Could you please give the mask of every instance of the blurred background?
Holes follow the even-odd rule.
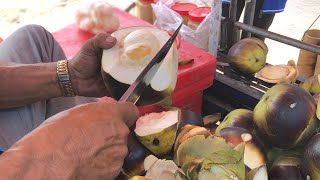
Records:
[[[19,27],[29,23],[38,24],[43,26],[50,31],[53,32],[62,28],[69,24],[74,23],[74,14],[75,10],[88,1],[86,0],[14,0],[4,1],[0,1],[0,37],[4,39]],[[312,23],[320,14],[320,0],[288,0],[285,10],[281,13],[277,14],[269,30],[289,37],[301,40],[305,31],[307,30]],[[299,53],[299,49],[267,39],[266,42],[269,48],[269,53],[266,61],[271,64],[286,64],[288,60],[293,59],[296,63],[297,61]],[[131,0],[107,0],[107,2],[118,8],[123,9],[127,8],[133,1]],[[310,28],[315,29],[320,29],[320,19]],[[134,8],[130,13],[134,15],[135,13]]]

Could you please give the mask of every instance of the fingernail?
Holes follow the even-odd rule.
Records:
[[[114,42],[116,39],[114,37],[110,36],[109,35],[106,39],[107,42]]]

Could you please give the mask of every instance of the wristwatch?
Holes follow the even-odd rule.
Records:
[[[63,95],[67,97],[71,97],[75,96],[74,92],[73,91],[68,70],[68,60],[61,60],[57,62],[57,77],[59,85]]]

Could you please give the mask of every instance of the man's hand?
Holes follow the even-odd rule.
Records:
[[[22,179],[26,179],[30,178],[35,179],[39,177],[43,179],[49,179],[53,178],[62,179],[114,179],[119,173],[122,167],[124,158],[127,154],[127,138],[129,131],[128,127],[132,126],[137,119],[139,114],[137,107],[130,103],[110,103],[101,102],[97,103],[92,103],[78,106],[69,110],[64,111],[50,118],[40,126],[20,140],[1,156],[0,163],[0,173],[5,175],[8,173]]]
[[[104,96],[109,95],[107,89],[104,84],[102,79],[101,72],[101,66],[102,50],[110,48],[114,46],[116,42],[115,38],[107,34],[99,34],[94,37],[88,40],[77,54],[69,63],[69,68],[71,79],[72,84],[75,92],[78,95],[90,97],[100,97]]]

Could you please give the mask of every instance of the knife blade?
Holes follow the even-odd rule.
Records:
[[[161,63],[166,56],[175,40],[181,28],[183,23],[181,23],[174,33],[172,35],[163,46],[150,62],[147,65],[142,71],[134,82],[134,83],[129,86],[129,87],[119,100],[119,102],[131,102],[135,104],[139,99],[144,89],[148,86],[159,68],[161,64]]]

